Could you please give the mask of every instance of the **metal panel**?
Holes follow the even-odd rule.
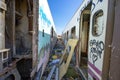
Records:
[[[120,35],[119,37],[120,31],[120,8],[119,10],[120,6],[120,0],[116,0],[115,9],[115,15],[114,30],[113,37],[112,50],[111,57],[110,72],[110,76],[109,74],[110,78],[109,80],[119,80],[120,78]]]
[[[108,5],[109,3],[108,8],[108,12],[107,17],[108,15],[107,20],[106,31],[105,44],[105,51],[103,64],[102,75],[102,80],[108,80],[109,76],[109,72],[110,62],[111,48],[110,45],[112,44],[113,30],[114,26],[113,28],[114,24],[114,0],[109,0],[109,1]]]
[[[59,74],[59,80],[63,79],[62,78],[66,73],[71,60],[72,56],[74,52],[74,50],[77,44],[78,40],[76,39],[69,39],[69,40],[63,54],[61,60],[60,61]],[[67,55],[67,60],[65,62],[64,59],[65,56],[67,49],[68,48],[71,47],[71,49],[68,56]]]
[[[88,76],[88,80],[103,80],[102,77],[103,68],[104,56],[105,52],[105,48],[106,42],[105,44],[106,36],[106,32],[107,26],[106,28],[107,22],[108,6],[108,1],[110,0],[92,0],[91,16],[90,21],[90,29],[89,34],[88,49],[88,74],[89,74]],[[98,31],[99,29],[100,31],[100,32]]]

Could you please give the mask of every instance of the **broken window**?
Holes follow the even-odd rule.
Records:
[[[104,26],[103,21],[104,21],[103,18],[103,11],[101,10],[97,12],[96,12],[94,16],[93,17],[93,22],[92,33],[94,36],[98,36],[102,34],[103,32],[103,24]]]

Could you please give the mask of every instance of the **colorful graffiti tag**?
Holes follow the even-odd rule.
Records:
[[[44,26],[45,24],[46,26],[46,23],[49,28],[51,24],[51,21],[49,20],[44,12],[42,7],[40,7],[39,10],[41,20]]]

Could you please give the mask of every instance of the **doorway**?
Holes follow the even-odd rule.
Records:
[[[83,75],[83,76],[87,78],[88,76],[87,70],[88,68],[87,69],[88,63],[87,65],[88,59],[88,47],[89,33],[90,19],[90,13],[91,7],[91,3],[89,4],[88,5],[83,11],[81,14],[80,23],[80,46],[79,51],[80,49],[79,53],[80,51],[80,58],[79,56],[80,60],[79,63],[80,61],[80,66],[81,72]]]

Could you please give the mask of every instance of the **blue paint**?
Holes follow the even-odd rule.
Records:
[[[45,22],[46,22],[49,27],[50,27],[51,23],[51,22],[47,17],[42,8],[40,6],[39,10],[40,18]]]
[[[48,49],[49,47],[50,49],[50,34],[45,33],[43,38],[42,33],[43,32],[39,31],[39,34],[38,39],[39,37],[38,46],[38,59],[40,59],[41,55],[40,57],[41,53],[43,56],[41,57],[44,57],[44,51]],[[41,50],[42,50],[42,51],[41,52]]]

